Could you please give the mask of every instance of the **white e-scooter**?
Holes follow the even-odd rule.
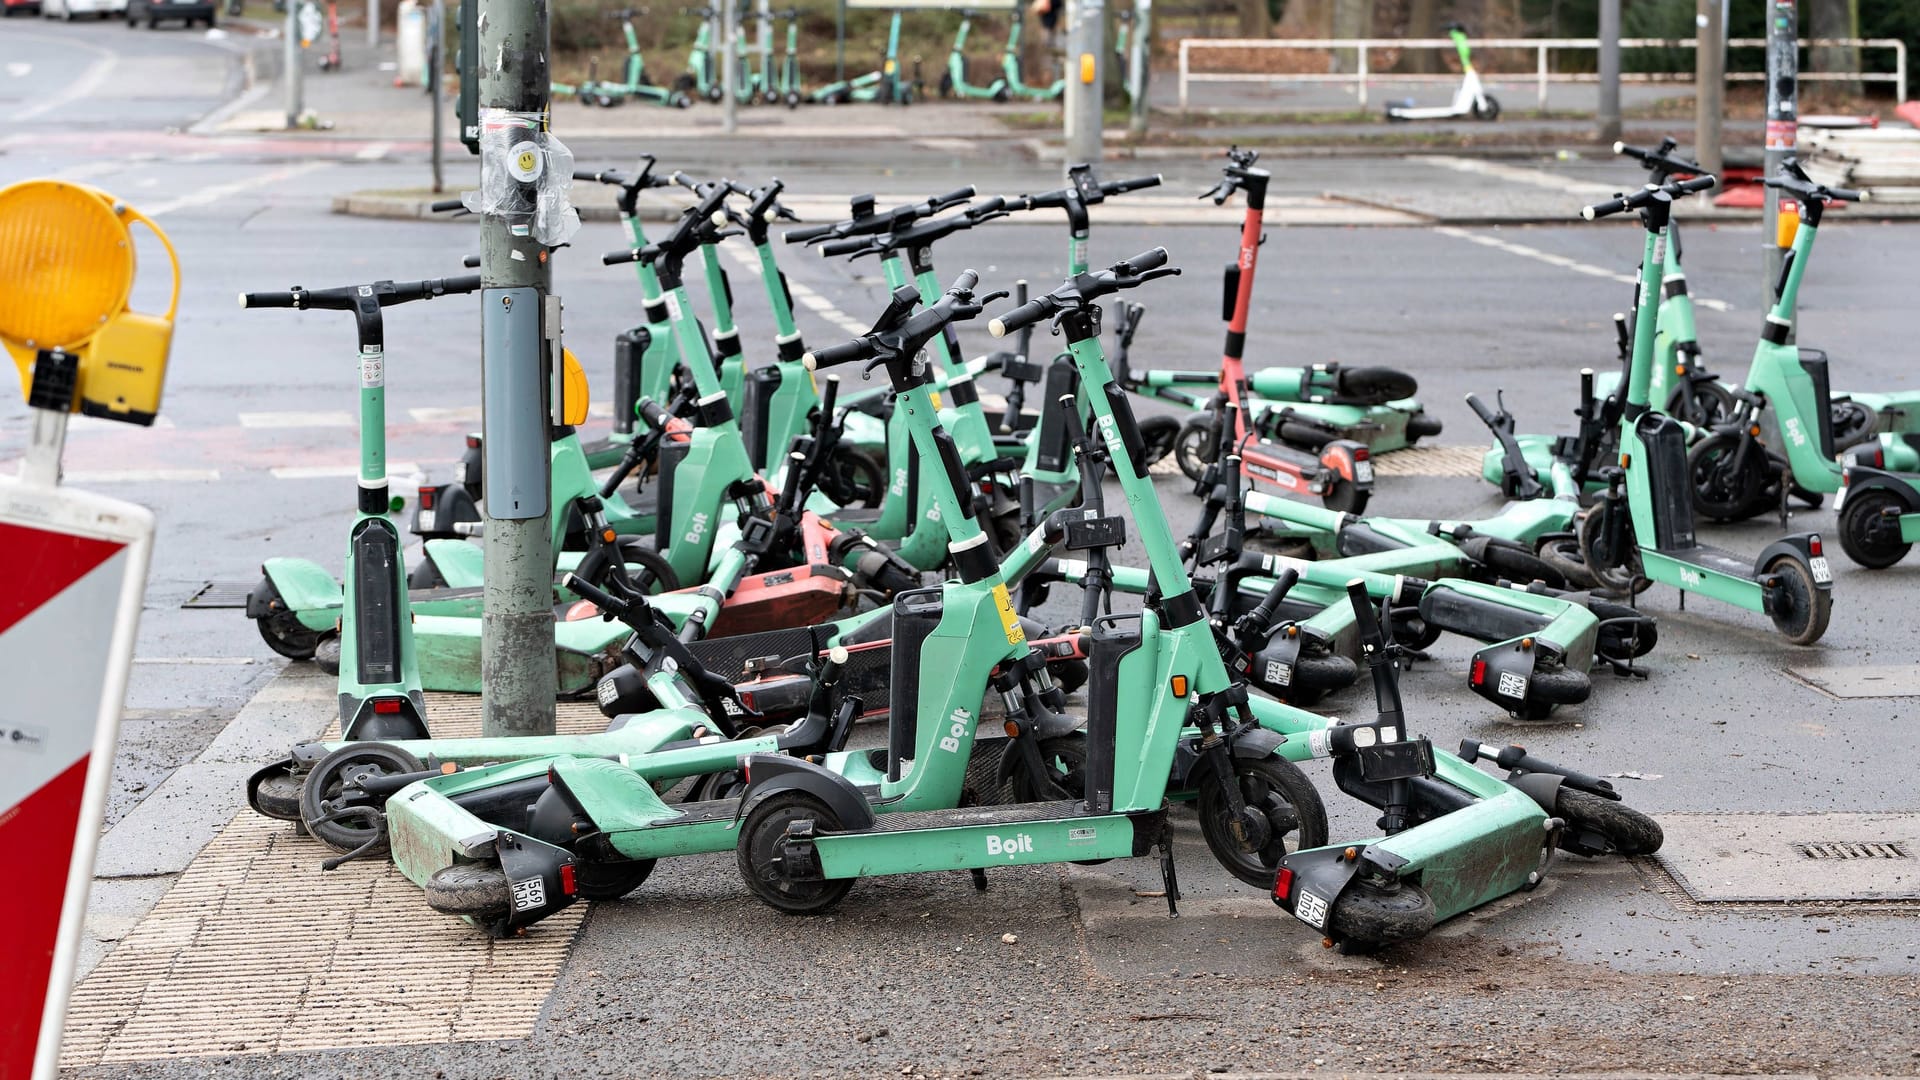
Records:
[[[1471,61],[1471,52],[1466,29],[1458,23],[1451,23],[1445,29],[1455,44],[1463,70],[1463,80],[1449,106],[1415,107],[1411,98],[1389,103],[1385,112],[1386,118],[1391,121],[1451,119],[1469,116],[1479,120],[1492,121],[1499,116],[1500,106],[1497,100],[1484,92],[1479,76]]]

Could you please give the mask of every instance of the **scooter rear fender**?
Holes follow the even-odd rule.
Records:
[[[1809,575],[1813,580],[1816,588],[1825,591],[1831,591],[1831,573],[1826,574],[1826,581],[1811,573],[1812,559],[1819,557],[1814,554],[1815,545],[1821,544],[1819,533],[1802,533],[1789,535],[1776,540],[1761,551],[1754,561],[1754,574],[1756,578],[1763,573],[1766,566],[1777,557],[1784,555],[1795,558],[1809,567]]]
[[[302,624],[316,630],[331,630],[337,621],[344,601],[342,586],[327,571],[309,560],[293,558],[271,558],[262,563],[262,572],[274,586],[282,601],[300,620]]]

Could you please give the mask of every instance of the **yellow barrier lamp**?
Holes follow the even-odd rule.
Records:
[[[179,292],[179,260],[168,238],[150,219],[94,187],[65,181],[35,180],[0,189],[0,341],[19,370],[24,396],[31,387],[35,361],[42,352],[60,350],[78,358],[78,376],[70,410],[88,415],[149,426],[158,415]],[[170,260],[174,286],[164,316],[131,311],[128,306],[137,266],[130,224],[142,224],[158,238]]]
[[[585,423],[588,417],[590,390],[587,377],[582,366],[570,349],[563,349],[562,404],[561,410],[564,424],[577,426]]]

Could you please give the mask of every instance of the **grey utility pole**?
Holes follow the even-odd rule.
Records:
[[[1778,175],[1782,162],[1794,154],[1797,140],[1797,13],[1794,0],[1769,0],[1767,40],[1767,118],[1765,130],[1764,177]],[[1779,202],[1771,189],[1764,189],[1763,245],[1766,272],[1763,311],[1771,306],[1773,287],[1779,276],[1783,253],[1777,242]]]
[[[1128,69],[1126,73],[1131,102],[1128,133],[1136,139],[1147,133],[1149,113],[1147,96],[1150,80],[1152,29],[1151,22],[1152,0],[1135,0],[1133,26],[1129,46]]]
[[[1621,0],[1600,0],[1598,33],[1599,41],[1599,86],[1597,139],[1609,145],[1620,138],[1622,130],[1620,95],[1620,74]]]
[[[380,0],[367,0],[367,43],[370,48],[378,48],[380,34]]]
[[[736,50],[738,0],[713,0],[718,12],[719,25],[714,36],[720,43],[721,58],[720,71],[722,81],[723,133],[730,134],[737,132],[737,104],[736,87],[738,79],[738,61]]]
[[[300,41],[296,19],[299,6],[297,0],[288,0],[284,26],[283,76],[286,81],[286,110],[285,127],[290,130],[298,127],[303,109],[303,95]]]
[[[1104,117],[1104,69],[1106,61],[1104,0],[1071,0],[1068,13],[1070,18],[1068,35],[1066,83],[1063,116],[1067,162],[1098,162],[1102,156],[1102,128]]]
[[[487,736],[553,734],[557,680],[553,638],[553,554],[549,531],[549,395],[551,391],[549,339],[558,337],[558,303],[549,301],[551,252],[532,235],[538,183],[547,165],[542,143],[550,101],[548,10],[546,0],[479,0],[479,100],[481,133],[483,453],[487,490],[484,502],[484,584],[482,630],[483,734]]]
[[[1723,0],[1698,0],[1696,23],[1696,123],[1695,146],[1696,159],[1711,175],[1720,176],[1723,171],[1723,124],[1725,89]]]

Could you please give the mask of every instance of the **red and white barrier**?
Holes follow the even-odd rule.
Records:
[[[146,509],[96,494],[0,478],[0,678],[0,847],[11,870],[5,888],[9,969],[0,982],[0,1077],[55,1077],[66,1004],[79,946],[151,552],[154,520]]]

